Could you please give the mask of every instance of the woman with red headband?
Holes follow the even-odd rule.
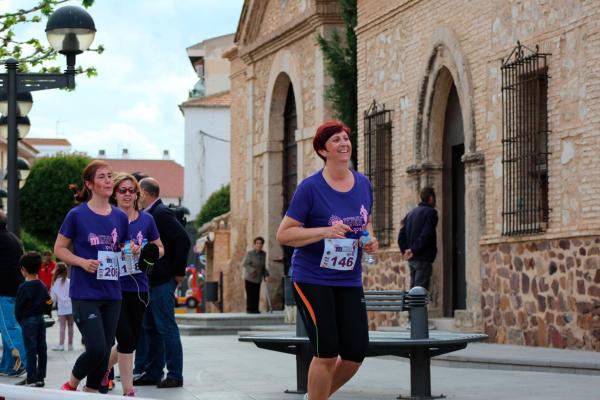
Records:
[[[357,371],[365,357],[368,345],[368,326],[362,281],[361,252],[374,253],[378,248],[378,243],[372,234],[372,227],[369,221],[372,204],[372,185],[365,176],[348,168],[353,148],[349,139],[350,128],[338,121],[326,121],[318,128],[313,141],[314,150],[325,163],[325,167],[302,181],[298,186],[277,234],[277,240],[283,245],[295,247],[292,259],[292,278],[295,298],[313,350],[313,356],[308,375],[308,392],[304,399],[317,400],[327,399],[350,379]],[[360,246],[359,239],[364,230],[369,231],[371,238],[364,246]]]

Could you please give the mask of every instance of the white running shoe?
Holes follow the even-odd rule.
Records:
[[[304,400],[309,400],[308,395],[308,393],[305,393],[303,399]]]
[[[54,351],[64,351],[64,345],[60,345],[59,343],[59,345],[55,345],[52,349]]]
[[[68,347],[68,351],[73,351],[74,347],[73,349],[73,344],[69,344]]]

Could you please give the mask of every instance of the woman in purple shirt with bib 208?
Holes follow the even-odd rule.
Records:
[[[277,233],[277,240],[283,245],[295,247],[292,259],[292,277],[295,298],[313,350],[313,356],[308,375],[308,392],[304,399],[317,400],[327,399],[350,379],[357,371],[365,357],[368,346],[368,324],[362,282],[361,252],[374,253],[378,248],[378,243],[372,234],[372,227],[369,221],[372,205],[372,187],[366,176],[348,168],[352,150],[349,134],[351,130],[340,121],[325,121],[317,130],[313,142],[313,146],[318,156],[325,161],[325,167],[302,181],[298,186],[289,207]],[[359,240],[364,231],[368,231],[371,239],[362,247]]]
[[[124,211],[110,205],[109,201],[113,188],[112,172],[107,162],[96,160],[88,164],[83,172],[83,188],[76,194],[75,199],[79,204],[69,211],[59,231],[54,248],[54,252],[58,258],[72,266],[69,294],[71,298],[74,318],[85,344],[85,352],[79,356],[72,370],[69,380],[62,385],[61,390],[75,390],[83,378],[87,377],[85,391],[97,392],[107,367],[111,347],[114,341],[121,301],[121,287],[119,279],[118,257],[124,244],[128,237],[128,218]],[[131,244],[132,250],[135,254],[139,254],[139,246]]]
[[[141,333],[144,314],[149,301],[148,293],[149,289],[148,276],[138,268],[137,260],[129,267],[122,256],[120,267],[120,278],[122,294],[121,310],[116,334],[117,344],[112,349],[107,372],[118,362],[124,396],[135,396],[136,391],[133,385],[133,355]],[[120,173],[114,179],[114,187],[111,202],[127,213],[129,224],[129,234],[128,238],[141,247],[146,243],[153,243],[157,245],[160,258],[164,254],[164,250],[155,221],[151,215],[138,209],[138,200],[140,189],[137,179],[132,175]]]

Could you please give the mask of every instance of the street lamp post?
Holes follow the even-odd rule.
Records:
[[[0,110],[6,117],[5,121],[7,134],[8,206],[8,230],[17,235],[20,233],[19,222],[19,198],[17,156],[18,148],[19,132],[17,127],[19,118],[24,118],[31,107],[32,100],[27,102],[26,94],[35,91],[62,88],[75,89],[75,56],[88,49],[94,38],[96,30],[93,19],[86,11],[78,7],[67,6],[56,10],[49,18],[46,27],[46,32],[49,43],[56,51],[66,56],[67,68],[63,74],[47,73],[18,73],[18,60],[11,58],[5,61],[6,74],[0,74]]]

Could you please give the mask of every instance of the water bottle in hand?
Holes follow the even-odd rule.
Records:
[[[130,242],[126,242],[124,248],[124,258],[126,266],[127,273],[130,274],[134,271],[135,267],[135,262],[134,257],[131,251],[131,249]]]
[[[362,231],[360,239],[363,245],[363,259],[362,257],[363,264],[371,265],[376,263],[376,259],[375,256],[364,251],[364,245],[366,245],[371,239],[369,232],[365,230],[366,231]]]

